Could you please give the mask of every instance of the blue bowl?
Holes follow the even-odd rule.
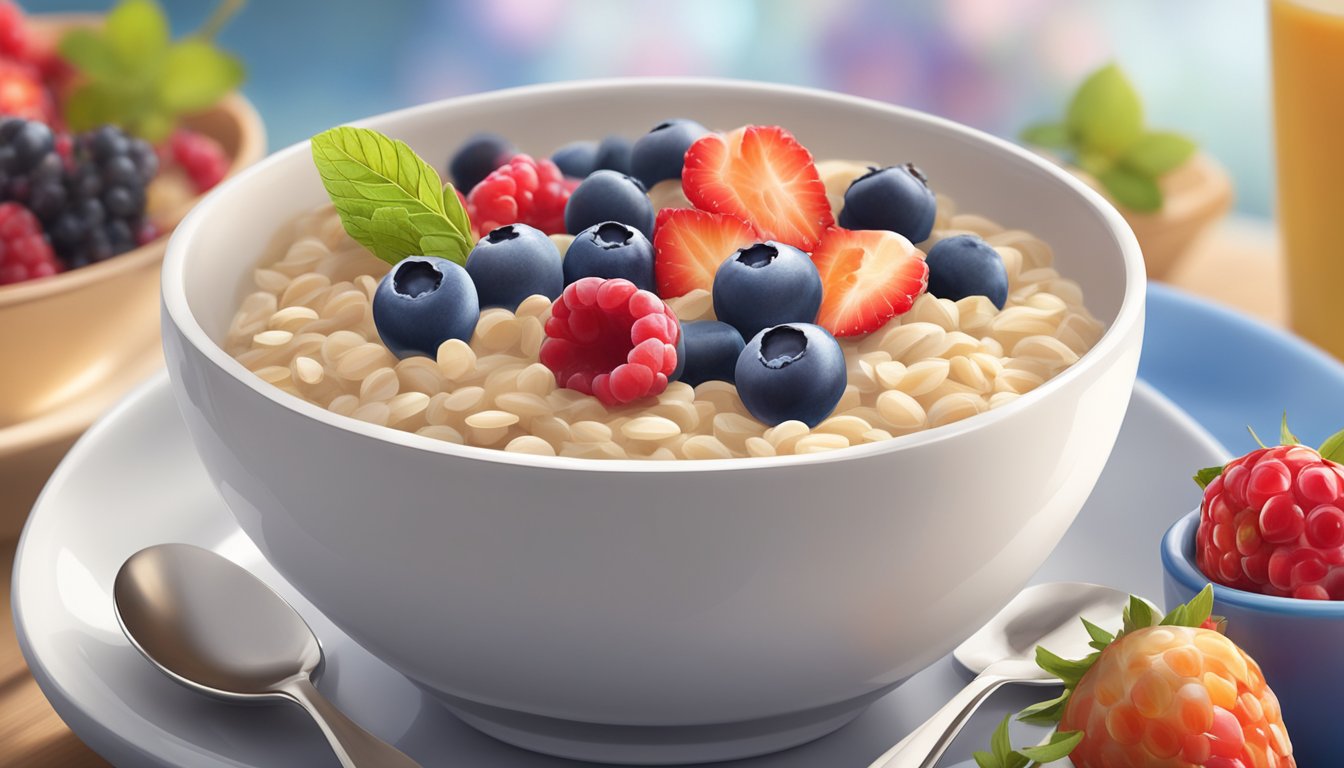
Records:
[[[1344,601],[1316,601],[1262,595],[1214,584],[1214,614],[1227,617],[1226,635],[1258,662],[1267,681],[1279,700],[1298,766],[1335,766],[1344,764],[1344,656]],[[1195,564],[1195,536],[1199,522],[1198,509],[1177,521],[1166,533],[1161,544],[1165,600],[1169,606],[1189,601],[1210,582]]]

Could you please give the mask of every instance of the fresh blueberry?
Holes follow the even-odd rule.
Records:
[[[936,199],[923,173],[911,163],[880,169],[874,168],[851,183],[844,196],[844,203],[838,219],[839,227],[855,230],[889,230],[902,235],[915,244],[927,239],[932,229],[936,211]]]
[[[631,153],[630,172],[648,188],[663,180],[681,178],[686,150],[697,140],[710,132],[698,122],[686,119],[673,119],[658,124],[635,142]]]
[[[551,159],[566,177],[583,179],[597,169],[596,163],[599,144],[595,141],[577,141],[565,145],[552,152]]]
[[[713,281],[712,295],[716,318],[736,328],[744,339],[749,339],[765,328],[789,322],[811,323],[815,320],[822,301],[822,284],[817,268],[807,254],[792,246],[768,240],[739,250],[720,264]]]
[[[626,139],[619,136],[612,135],[606,137],[598,144],[594,166],[594,170],[610,170],[625,174],[630,174],[632,144]]]
[[[497,134],[482,133],[473,136],[463,143],[452,157],[449,164],[449,173],[455,187],[465,195],[490,173],[510,159],[517,152],[514,146],[505,138]]]
[[[513,311],[527,297],[538,294],[553,300],[557,299],[565,286],[560,252],[549,237],[533,227],[519,223],[498,227],[482,238],[468,255],[465,268],[474,283],[481,307],[503,307]]]
[[[681,327],[684,350],[682,356],[684,365],[679,380],[696,387],[706,381],[715,380],[733,383],[736,365],[745,343],[742,337],[734,327],[723,322],[710,320],[683,323]]]
[[[452,261],[435,257],[411,256],[396,264],[382,280],[375,292],[372,304],[373,318],[380,337],[388,348],[400,358],[420,355],[434,358],[441,343],[452,338],[469,341],[479,319],[480,311],[476,289],[467,271]]]
[[[789,323],[764,330],[751,339],[738,357],[735,368],[735,382],[740,397],[750,413],[758,420],[772,426],[791,420],[798,420],[812,428],[829,416],[839,401],[847,384],[846,362],[841,347],[832,335],[821,327],[806,323]]]
[[[645,188],[638,180],[619,172],[608,170],[598,170],[586,177],[573,192],[566,204],[564,215],[566,229],[571,234],[577,234],[599,223],[610,221],[617,221],[638,229],[647,238],[651,238],[655,219],[655,211]]]
[[[997,308],[1002,309],[1007,299],[1008,283],[1006,269],[999,254],[980,237],[973,235],[960,235],[941,240],[932,247],[926,259],[929,272],[927,291],[934,296],[956,301],[969,296],[985,295]]]
[[[594,225],[579,233],[570,245],[563,260],[564,285],[568,285],[584,277],[623,278],[632,282],[640,289],[654,291],[654,248],[648,239],[637,229],[617,221],[608,221]]]

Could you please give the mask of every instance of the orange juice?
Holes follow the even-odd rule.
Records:
[[[1344,0],[1270,0],[1270,20],[1278,175],[1278,219],[1288,267],[1290,314],[1294,330],[1336,355],[1344,358],[1344,324],[1338,310],[1344,294]]]

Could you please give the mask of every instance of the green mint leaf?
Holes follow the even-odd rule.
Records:
[[[458,197],[456,190],[450,182],[445,182],[442,191],[443,206],[448,219],[458,233],[469,242],[473,239],[471,225],[468,214]]]
[[[378,258],[394,264],[411,255],[426,255],[420,245],[420,238],[411,220],[409,212],[401,208],[385,207],[374,210],[369,220],[361,222],[364,230],[369,233],[370,249]]]
[[[978,768],[1003,768],[1001,762],[995,756],[990,753],[982,751],[974,751],[972,757]]]
[[[1098,180],[1106,190],[1121,206],[1140,213],[1149,213],[1161,210],[1163,203],[1162,193],[1156,182],[1151,178],[1135,172],[1125,167],[1116,166],[1096,174]]]
[[[245,69],[239,60],[201,39],[187,39],[172,46],[167,52],[164,75],[158,84],[158,101],[164,108],[177,113],[197,112],[210,107],[243,82]]]
[[[1046,148],[1065,149],[1072,147],[1074,138],[1067,125],[1063,123],[1040,123],[1028,127],[1021,132],[1020,137],[1022,141],[1028,144]]]
[[[127,75],[147,76],[156,74],[162,66],[170,39],[168,21],[159,5],[151,0],[123,0],[107,14],[104,26],[104,33],[108,46]]]
[[[104,124],[115,122],[120,100],[118,90],[104,82],[92,81],[81,84],[68,94],[62,108],[68,128],[78,132],[86,131]]]
[[[463,264],[471,247],[447,214],[440,181],[436,171],[405,144],[368,129],[340,127],[320,133],[312,139],[312,155],[325,187],[350,235],[381,259],[393,264],[410,255],[438,256]]]
[[[1344,429],[1329,437],[1320,447],[1319,452],[1323,458],[1332,462],[1344,464]]]
[[[1077,165],[1087,173],[1095,177],[1108,172],[1114,165],[1113,159],[1107,155],[1084,149],[1078,152],[1076,159]]]
[[[1074,95],[1067,109],[1066,124],[1082,147],[1114,156],[1122,152],[1139,138],[1143,131],[1143,112],[1139,96],[1132,85],[1117,65],[1110,64],[1096,71],[1085,80]]]
[[[1019,752],[1024,756],[1039,763],[1048,763],[1063,759],[1069,755],[1083,739],[1084,731],[1068,731],[1053,733],[1048,742],[1039,746],[1022,748]]]
[[[1280,441],[1281,445],[1297,445],[1302,443],[1289,429],[1286,411],[1284,411],[1282,417],[1280,432]]]
[[[1258,435],[1253,428],[1249,425],[1247,425],[1247,429],[1250,434],[1258,446],[1263,449],[1267,447],[1264,442],[1260,439]]]
[[[1143,176],[1157,178],[1184,164],[1194,153],[1196,149],[1195,143],[1182,135],[1171,132],[1146,132],[1126,148],[1120,159],[1121,164]]]
[[[1221,475],[1225,467],[1221,466],[1203,468],[1197,471],[1193,478],[1201,489],[1205,489],[1213,480]]]
[[[1064,710],[1072,692],[1067,690],[1056,698],[1029,706],[1018,713],[1016,717],[1019,721],[1035,725],[1048,726],[1057,725],[1062,717]]]
[[[85,73],[98,72],[120,72],[120,65],[117,56],[103,35],[92,29],[75,27],[65,34],[58,43],[58,51],[62,58]]]

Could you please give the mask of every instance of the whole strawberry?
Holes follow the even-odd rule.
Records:
[[[995,735],[992,752],[979,752],[974,756],[980,768],[1018,768],[1068,757],[1076,768],[1295,768],[1296,764],[1278,702],[1255,661],[1222,634],[1208,627],[1213,598],[1210,586],[1193,599],[1159,620],[1140,599],[1132,598],[1119,636],[1087,623],[1096,652],[1081,660],[1065,660],[1038,647],[1037,663],[1065,682],[1065,691],[1059,698],[1028,708],[1017,716],[1025,722],[1058,726],[1049,743],[1013,751],[1007,737],[1008,717]]]
[[[1282,445],[1255,450],[1222,466],[1203,470],[1194,478],[1204,489],[1199,528],[1196,538],[1196,557],[1199,568],[1210,580],[1230,587],[1269,595],[1318,600],[1344,600],[1344,468],[1333,459],[1344,458],[1344,436],[1332,437],[1319,451],[1300,444],[1287,428],[1285,419]]]

